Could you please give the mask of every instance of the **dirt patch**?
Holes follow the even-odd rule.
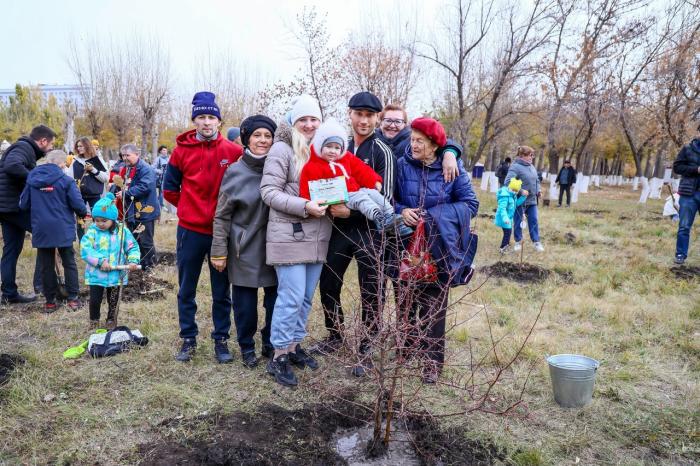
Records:
[[[520,283],[538,283],[542,282],[554,274],[566,283],[573,283],[573,274],[567,270],[563,272],[550,270],[534,264],[510,262],[498,262],[484,267],[480,270],[492,277],[505,278]]]
[[[157,265],[173,266],[176,265],[176,253],[169,251],[157,251],[155,260]]]
[[[569,232],[567,232],[564,236],[564,238],[565,242],[571,244],[575,243],[576,239],[576,237],[573,233]]]
[[[9,379],[12,373],[17,367],[22,365],[26,362],[25,358],[19,355],[14,354],[0,353],[0,386],[4,385]]]
[[[172,419],[164,421],[160,426],[166,431],[167,438],[153,443],[139,445],[138,461],[143,465],[197,464],[238,465],[340,465],[348,462],[338,454],[337,433],[365,427],[369,414],[354,405],[337,403],[332,409],[319,404],[312,404],[296,410],[289,410],[270,404],[260,406],[255,413],[210,414],[192,419]],[[421,418],[406,422],[419,462],[426,465],[449,464],[469,464],[484,465],[493,464],[497,459],[504,460],[506,456],[494,447],[467,439],[463,429],[457,427],[445,430],[440,429],[436,422]],[[202,426],[207,426],[197,439],[184,434],[180,441],[173,439],[179,429],[187,431],[197,430],[201,432]],[[387,462],[380,464],[393,464],[386,458]]]
[[[687,280],[697,279],[700,278],[700,267],[694,266],[674,266],[669,269],[677,278]]]
[[[126,302],[143,300],[150,301],[164,299],[166,293],[174,289],[172,284],[164,280],[154,276],[148,272],[135,271],[129,274],[129,280],[127,285],[123,287],[122,294],[122,299]]]
[[[587,209],[586,209],[583,209],[575,211],[579,213],[594,215],[595,216],[602,216],[603,214],[610,213],[610,211],[608,210]]]
[[[478,216],[479,218],[483,218],[494,219],[495,217],[495,215],[490,213],[479,213]]]

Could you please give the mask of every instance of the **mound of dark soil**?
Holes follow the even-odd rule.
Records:
[[[347,464],[338,454],[333,439],[336,432],[342,429],[360,428],[366,424],[369,413],[349,403],[337,403],[332,410],[320,404],[308,405],[301,409],[287,410],[275,405],[263,405],[253,414],[238,412],[230,414],[212,414],[191,419],[171,420],[164,421],[161,426],[169,431],[173,428],[181,427],[185,428],[207,426],[207,431],[199,438],[189,438],[179,442],[169,438],[147,444],[140,445],[138,451],[140,465],[204,464],[229,465],[336,465]],[[413,439],[417,455],[423,465],[493,464],[496,459],[504,460],[506,456],[491,445],[466,439],[463,429],[455,428],[442,430],[435,421],[424,418],[408,420],[407,426]]]
[[[162,425],[168,429],[181,423],[185,426],[193,424],[207,425],[211,427],[205,438],[177,443],[171,440],[161,443],[141,445],[139,449],[143,465],[206,464],[229,465],[332,465],[344,463],[329,442],[337,428],[356,427],[363,424],[367,414],[351,412],[337,413],[316,405],[292,411],[273,405],[264,405],[254,414],[239,412],[223,415],[211,415],[193,420],[166,420]]]
[[[159,265],[173,266],[176,265],[176,253],[171,251],[158,251],[156,254],[156,264]]]
[[[26,362],[25,358],[19,355],[13,354],[0,353],[0,387],[7,382],[15,368],[22,365]]]
[[[147,273],[137,271],[129,274],[128,284],[122,288],[122,300],[126,302],[142,300],[154,301],[155,300],[164,299],[165,293],[174,289],[174,287],[171,283]]]
[[[488,266],[483,267],[482,271],[492,277],[504,278],[521,283],[538,283],[547,279],[553,272],[545,268],[532,264],[525,263],[505,262],[500,261]]]
[[[687,280],[697,279],[700,278],[700,267],[694,266],[674,266],[669,269],[677,278]]]

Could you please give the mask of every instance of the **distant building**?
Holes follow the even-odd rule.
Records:
[[[69,101],[73,102],[77,107],[81,107],[83,102],[81,91],[81,86],[76,84],[64,85],[56,85],[40,84],[36,86],[30,86],[37,88],[42,92],[43,96],[47,99],[52,95],[55,99],[60,107],[64,102]],[[15,96],[15,88],[10,89],[0,89],[0,101],[4,104],[9,104],[11,97]]]

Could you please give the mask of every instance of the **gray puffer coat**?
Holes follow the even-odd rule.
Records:
[[[537,205],[537,195],[540,191],[540,183],[536,169],[531,163],[526,162],[519,158],[517,158],[511,165],[505,179],[504,184],[507,186],[511,178],[517,178],[522,180],[522,189],[529,191],[523,206]]]
[[[265,256],[266,244],[266,230],[270,208],[262,202],[259,190],[265,159],[256,157],[246,151],[238,161],[227,168],[221,183],[213,227],[213,239],[211,249],[211,257],[227,257],[227,269],[230,282],[235,286],[256,288],[278,285],[275,270],[266,264]]]
[[[274,143],[266,159],[260,189],[263,202],[270,207],[267,235],[266,257],[268,265],[286,265],[308,263],[325,263],[332,228],[332,224],[328,216],[318,218],[307,216],[305,211],[306,199],[299,197],[299,176],[292,147],[292,127],[283,122],[277,129]]]

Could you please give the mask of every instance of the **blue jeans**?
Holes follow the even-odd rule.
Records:
[[[207,235],[177,226],[177,262],[179,287],[178,296],[178,308],[180,331],[180,338],[192,338],[197,336],[198,332],[195,316],[197,311],[196,292],[203,264],[206,259],[209,268],[211,288],[213,329],[211,336],[214,339],[228,339],[231,323],[231,288],[226,269],[221,273],[212,267],[208,259],[212,241],[212,235]]]
[[[679,199],[680,210],[679,214],[680,218],[679,226],[677,235],[676,254],[686,258],[688,253],[690,233],[694,220],[700,209],[700,191],[696,191],[693,196],[681,195]]]
[[[527,217],[527,221],[530,237],[533,242],[538,242],[540,241],[538,225],[538,212],[536,203],[531,205],[517,207],[514,216],[514,238],[516,242],[520,242],[523,238],[521,225],[523,214]]]
[[[274,308],[271,327],[271,342],[275,349],[285,349],[293,343],[301,342],[306,335],[306,325],[311,307],[314,293],[323,267],[322,263],[309,264],[277,265],[275,269],[278,279],[277,297]]]

